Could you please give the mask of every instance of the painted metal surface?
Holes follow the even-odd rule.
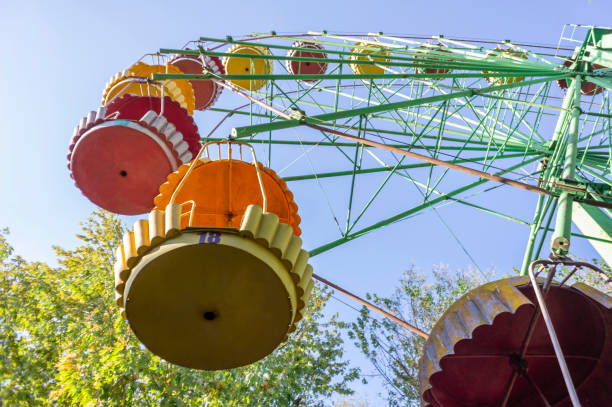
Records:
[[[219,57],[215,56],[201,55],[181,55],[172,59],[170,63],[179,68],[184,74],[202,74],[205,69],[209,71],[214,75],[221,75],[225,73],[223,65]],[[212,80],[202,80],[198,81],[190,81],[194,91],[195,103],[194,108],[201,111],[205,110],[214,105],[221,95],[223,88],[219,86]]]
[[[351,62],[350,67],[355,74],[370,75],[381,75],[385,73],[384,65],[378,63],[388,62],[387,53],[383,45],[369,42],[358,42],[352,50],[352,54],[348,57]],[[358,62],[373,61],[374,64],[370,65],[365,65]]]
[[[163,109],[163,116],[170,125],[174,126],[175,130],[181,133],[184,141],[188,144],[190,153],[194,156],[198,153],[201,147],[200,136],[197,126],[193,118],[183,107],[168,96],[164,97],[163,102],[161,98],[152,96],[140,96],[127,94],[116,98],[106,106],[106,113],[107,117],[115,119],[134,120],[139,120],[149,111],[153,111],[162,116]],[[171,130],[170,126],[163,130]]]
[[[249,163],[235,159],[213,160],[205,159],[197,162],[181,190],[176,197],[176,202],[193,202],[193,205],[184,207],[184,212],[194,213],[189,217],[183,217],[183,227],[191,226],[214,227],[231,227],[238,228],[244,213],[249,205],[254,204],[262,206],[263,202],[254,166]],[[258,163],[268,199],[268,211],[276,214],[282,222],[291,226],[295,235],[301,235],[299,225],[301,220],[298,214],[298,208],[293,199],[293,195],[288,189],[285,182],[277,176],[275,172]],[[189,164],[184,164],[175,172],[168,176],[168,180],[159,187],[159,195],[155,197],[155,205],[157,209],[164,209],[168,203],[179,182],[186,174]]]
[[[112,119],[102,118],[105,113],[103,108],[87,116],[76,128],[69,149],[68,159],[70,172],[75,184],[87,198],[97,205],[112,212],[129,215],[145,213],[153,208],[153,200],[160,185],[171,172],[177,169],[179,165],[190,160],[192,155],[181,133],[172,126],[168,126],[168,121],[163,115],[159,115],[152,110],[148,111],[138,120]]]
[[[520,59],[528,59],[528,58],[525,52],[517,51],[511,49],[496,47],[491,53],[487,54],[488,57],[495,58],[500,58],[515,62],[516,63],[520,63]],[[488,76],[484,78],[490,83],[495,84],[507,84],[520,82],[526,79],[522,76],[504,77],[498,77]],[[482,72],[486,74],[491,73],[490,71],[486,70]]]
[[[125,94],[133,94],[141,96],[158,96],[156,97],[168,96],[177,102],[192,115],[195,107],[195,97],[193,89],[189,81],[181,79],[171,80],[164,81],[160,83],[151,83],[150,80],[155,73],[163,73],[184,74],[181,70],[175,66],[168,63],[164,65],[158,64],[149,64],[142,62],[137,62],[125,70],[114,75],[107,83],[103,92],[102,105],[106,105],[112,101],[115,97]]]
[[[586,80],[581,84],[580,92],[584,95],[591,96],[599,94],[603,91],[603,87],[598,86],[594,83]],[[567,79],[561,79],[557,80],[557,84],[561,89],[566,90],[568,89],[568,83]],[[597,64],[588,64],[587,70],[590,71],[604,69],[604,66]],[[564,61],[562,65],[567,68],[571,67],[575,63],[575,59],[570,59]]]
[[[434,44],[425,44],[419,47],[415,54],[414,58],[419,62],[421,66],[415,68],[415,72],[419,73],[436,74],[447,74],[453,71],[445,66],[448,59],[438,57],[440,53],[451,54],[453,53],[445,49],[442,43],[436,43]],[[439,77],[434,77],[432,78],[436,79]]]
[[[571,117],[566,137],[567,141],[564,157],[561,176],[564,181],[570,182],[575,180],[576,175],[577,149],[581,109],[580,110],[581,88],[581,75],[577,75],[574,79],[574,90],[573,105],[571,109]],[[554,233],[551,239],[551,249],[554,254],[564,256],[569,254],[572,212],[572,207],[575,195],[575,191],[569,190],[565,190],[560,193],[558,204],[558,209]]]
[[[273,73],[273,66],[271,62],[267,60],[254,58],[260,55],[270,55],[269,49],[265,47],[250,45],[235,44],[228,49],[228,56],[223,58],[223,65],[227,75],[239,75],[245,79],[229,79],[228,82],[240,89],[253,91],[258,90],[265,86],[267,80],[257,78],[257,75],[268,75]]]
[[[270,353],[294,331],[303,315],[312,287],[312,268],[308,263],[308,255],[301,247],[301,239],[293,235],[289,226],[280,222],[274,213],[263,213],[261,207],[253,205],[246,210],[240,229],[216,228],[196,228],[180,230],[181,204],[170,204],[165,211],[153,210],[148,220],[137,221],[132,231],[125,234],[123,243],[117,250],[117,261],[115,265],[115,286],[117,302],[134,333],[149,350],[172,363],[191,368],[209,370],[228,369],[252,363]]]
[[[573,205],[573,215],[572,219],[575,225],[581,230],[584,235],[594,237],[589,241],[597,251],[605,263],[612,264],[612,230],[612,219],[607,211],[587,205],[575,202]]]
[[[541,406],[540,390],[551,406],[571,406],[544,322],[536,319],[533,333],[527,341],[529,327],[536,309],[535,295],[527,277],[516,277],[486,284],[470,292],[453,304],[440,319],[430,334],[420,361],[419,379],[424,406],[500,406],[516,370],[517,374],[508,397],[507,406]],[[608,385],[612,380],[612,299],[596,290],[580,285],[576,287],[560,287],[557,283],[553,283],[546,297],[547,306],[583,406],[603,406],[612,398],[612,392]]]

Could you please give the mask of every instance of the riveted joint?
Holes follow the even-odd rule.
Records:
[[[230,133],[229,138],[233,138],[234,139],[238,138],[242,136],[246,136],[250,135],[243,131],[239,132],[239,131],[237,128],[233,128]]]
[[[527,360],[521,357],[517,354],[514,353],[509,356],[509,361],[510,365],[514,371],[516,371],[519,376],[526,376],[527,372]]]
[[[544,157],[538,164],[538,169],[537,167],[538,172],[542,172],[543,171],[548,167],[549,161],[549,157]]]
[[[570,242],[566,237],[560,236],[553,239],[552,243],[551,248],[553,252],[556,256],[563,256],[567,254],[569,252]]]
[[[301,122],[305,122],[306,115],[304,111],[298,108],[291,108],[290,107],[289,112],[290,117]]]

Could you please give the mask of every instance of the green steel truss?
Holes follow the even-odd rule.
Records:
[[[612,54],[603,46],[612,41],[612,30],[571,25],[557,48],[525,44],[466,41],[436,36],[429,39],[378,34],[344,35],[316,32],[297,35],[255,34],[239,40],[232,38],[203,38],[188,45],[190,49],[161,49],[158,55],[171,57],[175,54],[272,60],[274,72],[266,74],[155,74],[153,80],[213,80],[229,82],[236,79],[265,80],[266,86],[256,91],[234,91],[228,86],[222,99],[202,117],[214,123],[215,117],[231,116],[219,130],[202,141],[231,137],[254,144],[266,163],[292,184],[312,183],[312,190],[320,192],[322,209],[327,210],[336,235],[326,235],[326,240],[310,252],[314,256],[384,226],[448,205],[461,205],[523,225],[527,242],[522,271],[534,259],[548,254],[544,246],[547,239],[554,254],[567,255],[571,238],[589,238],[606,259],[612,251],[609,228],[612,203],[612,136],[610,90],[612,86]],[[287,57],[287,51],[313,51],[293,45],[296,40],[316,43],[325,48],[327,71],[319,75],[291,74],[286,67],[287,61],[320,62],[318,58],[300,56]],[[600,228],[572,230],[572,206],[578,204],[594,210],[581,210],[580,216],[598,211],[590,223]],[[532,220],[513,214],[513,197],[533,200],[536,208]],[[271,51],[264,55],[240,55],[227,53],[233,44],[255,44]],[[487,199],[498,191],[516,188],[535,192],[507,193],[505,199]],[[590,83],[601,86],[595,95],[581,95],[581,87]],[[378,67],[379,74],[354,73],[354,67]],[[416,153],[434,162],[405,156],[401,151]],[[384,148],[364,144],[368,141],[380,143]],[[565,92],[557,82],[565,83]]]

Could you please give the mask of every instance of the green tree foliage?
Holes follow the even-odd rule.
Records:
[[[348,384],[358,377],[358,371],[350,367],[343,357],[339,323],[335,318],[324,319],[322,310],[331,293],[327,290],[315,288],[307,314],[290,340],[266,358],[252,365],[237,369],[213,372],[196,371],[172,365],[153,355],[140,344],[114,305],[112,267],[115,247],[119,244],[124,231],[118,217],[99,210],[83,226],[82,245],[71,251],[56,247],[58,268],[41,263],[30,263],[14,255],[5,238],[7,232],[0,233],[0,265],[2,273],[0,287],[0,406],[33,406],[42,405],[93,406],[319,406],[333,394],[352,394]]]
[[[421,337],[410,332],[392,321],[375,317],[368,308],[362,307],[358,320],[350,325],[349,336],[371,362],[386,384],[389,406],[420,406],[420,397],[418,381],[418,363],[425,340]],[[368,294],[367,298],[379,306],[389,311],[402,319],[426,332],[430,332],[439,317],[454,301],[465,293],[483,282],[470,273],[457,272],[451,274],[446,267],[441,266],[433,269],[431,277],[427,278],[413,268],[404,273],[392,295],[388,298]]]
[[[612,267],[600,259],[592,259],[591,264],[595,265],[604,273],[603,275],[590,269],[584,268],[575,272],[569,279],[567,283],[570,285],[576,282],[580,282],[591,286],[609,295],[612,295]],[[561,267],[555,277],[555,280],[562,280],[574,270],[566,267]],[[582,261],[586,260],[578,259]]]

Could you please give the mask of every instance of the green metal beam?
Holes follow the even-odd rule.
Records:
[[[283,177],[286,182],[308,180],[312,179],[335,177],[352,175],[353,171],[351,170],[346,170],[344,171],[339,171],[318,173]],[[356,174],[362,174],[382,172],[392,171],[395,167],[391,166],[384,166],[386,167],[369,168],[356,170]],[[417,163],[413,164],[401,165],[397,167],[397,170],[431,167],[434,164],[426,163]],[[475,157],[475,158],[451,160],[448,162],[453,163],[459,163],[476,162],[484,160],[486,157]],[[516,158],[520,158],[524,156],[523,152],[522,153],[509,154],[498,157],[498,159]]]
[[[552,202],[555,198],[548,196],[539,195],[538,198],[535,211],[534,218],[531,224],[523,259],[520,274],[523,275],[527,275],[528,268],[533,259],[533,252],[536,239],[538,233],[541,229],[541,223]]]
[[[577,75],[568,89],[568,93],[574,92],[573,106],[563,167],[562,178],[570,181],[575,179],[575,171],[577,156],[577,147],[580,112],[580,98],[581,76]],[[569,250],[572,218],[572,207],[574,199],[574,193],[570,191],[563,191],[560,195],[558,203],[558,209],[555,230],[552,237],[551,244],[551,248],[554,253],[558,255],[567,255]]]
[[[573,217],[573,221],[580,230],[585,234],[587,238],[601,257],[608,265],[612,265],[612,220],[605,212],[598,208],[592,206],[579,203],[573,203],[573,209],[574,213]],[[588,238],[591,236],[595,238]]]
[[[313,116],[306,116],[299,120],[295,119],[235,128],[232,131],[232,137],[237,138],[247,137],[257,133],[273,130],[285,129],[299,126],[307,123],[320,125],[323,122],[352,117],[377,113],[430,103],[440,102],[457,98],[476,95],[506,89],[510,89],[528,84],[540,83],[556,79],[568,78],[569,74],[560,74],[560,75],[528,81],[487,87],[482,89],[473,89],[452,93],[386,104],[329,113]]]
[[[515,71],[484,73],[480,72],[466,73],[446,73],[440,74],[418,73],[392,73],[370,74],[216,74],[212,73],[192,74],[166,73],[152,73],[152,79],[157,81],[170,80],[208,80],[215,79],[231,81],[238,80],[287,80],[291,81],[300,80],[310,81],[317,80],[353,80],[360,79],[364,80],[381,79],[406,79],[410,78],[419,79],[469,78],[485,78],[489,77],[504,78],[508,78],[520,76],[530,77],[535,76],[539,77],[543,76],[551,80],[556,80],[563,77],[570,76],[569,74],[560,74],[557,72],[545,72],[539,73],[513,70]]]
[[[347,242],[375,230],[401,220],[412,214],[446,200],[458,194],[479,186],[487,182],[487,179],[481,179],[479,180],[442,195],[434,199],[428,201],[388,218],[378,222],[328,243],[314,249],[309,252],[311,257],[322,253]],[[537,157],[519,163],[497,173],[495,175],[501,175],[536,161],[539,158]]]
[[[418,54],[421,58],[425,56],[425,53],[435,56],[435,61],[447,59],[455,62],[478,63],[486,65],[490,64],[494,66],[518,66],[517,61],[522,66],[528,66],[534,69],[550,69],[550,66],[526,60],[514,60],[502,54],[496,54],[499,58],[488,58],[479,56],[477,57],[466,55],[462,52],[454,52],[450,55],[446,53],[425,50],[415,45],[412,48],[395,44],[377,42],[377,43],[364,44],[362,39],[355,39],[350,43],[344,42],[348,37],[344,37],[342,43],[321,41],[311,38],[307,41],[339,48],[349,48],[349,51],[334,49],[325,49],[324,53],[345,56],[355,55],[362,56],[358,50],[377,51],[386,51],[385,59],[403,60],[409,62],[415,62],[414,56]],[[312,48],[303,48],[272,43],[254,42],[250,41],[236,40],[229,36],[224,39],[205,37],[200,38],[201,41],[213,42],[224,44],[237,44],[275,49],[312,52]],[[178,51],[169,53],[180,53],[184,54],[186,50],[163,50],[166,51]],[[279,38],[298,40],[291,37],[275,36]],[[201,47],[198,53],[207,51]]]
[[[514,65],[510,66],[497,63],[497,61],[477,60],[466,62],[449,57],[448,59],[435,59],[436,66],[440,66],[448,69],[471,70],[493,70],[499,72],[511,72],[525,74],[532,74],[536,73],[549,74],[559,74],[558,70],[545,67],[538,68],[530,66],[523,67]],[[285,61],[292,61],[321,63],[323,58],[296,56],[292,57],[285,55],[257,54],[243,54],[209,51],[201,51],[173,49],[160,49],[160,53],[169,54],[204,55],[225,58],[223,57]],[[421,58],[406,58],[392,57],[393,61],[402,60],[405,62],[399,62],[370,59],[366,59],[361,54],[352,53],[352,55],[357,55],[361,58],[351,60],[327,58],[323,59],[324,63],[337,64],[366,65],[423,68],[430,68],[433,63]],[[308,54],[313,53],[313,49],[309,49]],[[304,48],[297,48],[293,51],[298,51]],[[486,76],[493,76],[487,73]]]

